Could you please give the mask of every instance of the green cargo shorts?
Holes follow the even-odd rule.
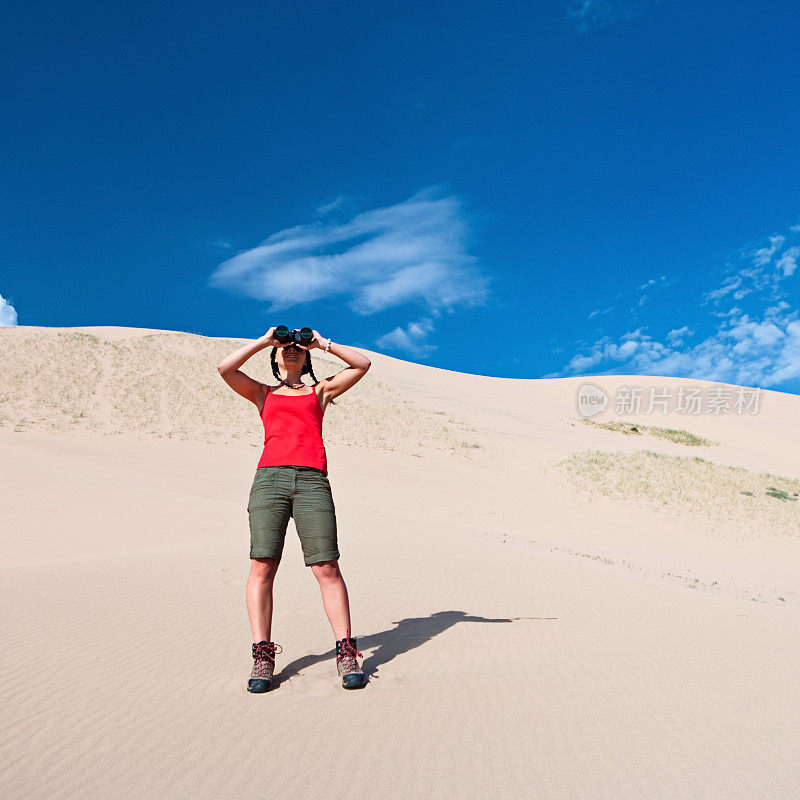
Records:
[[[286,465],[261,467],[256,470],[249,496],[248,508],[250,531],[250,558],[272,558],[280,562],[289,518],[293,517],[302,548],[306,567],[321,561],[339,558],[335,509],[328,477],[320,470],[310,467]]]

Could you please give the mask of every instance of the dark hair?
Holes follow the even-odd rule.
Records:
[[[301,371],[301,376],[305,374],[310,374],[315,386],[319,381],[314,374],[311,360],[310,351],[306,350],[306,359]],[[272,370],[273,374],[278,381],[282,380],[277,362],[276,353],[278,348],[273,347],[270,358]],[[336,404],[334,400],[330,400],[330,404]]]

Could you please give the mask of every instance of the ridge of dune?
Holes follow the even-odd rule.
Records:
[[[245,441],[257,448],[264,435],[255,406],[237,395],[219,378],[215,364],[248,340],[204,337],[194,334],[143,329],[55,329],[18,326],[0,331],[5,373],[0,396],[0,427],[81,435],[155,437],[208,442]],[[478,444],[470,439],[471,431],[462,421],[417,407],[412,397],[401,396],[372,373],[360,381],[360,392],[346,395],[329,408],[325,418],[326,442],[418,453],[431,448],[442,448],[457,457]],[[274,383],[268,357],[262,350],[248,361],[243,368],[256,379]],[[312,354],[316,377],[322,378],[343,368],[343,363],[325,353]]]
[[[74,426],[80,428],[91,411],[98,415],[86,425],[101,433],[156,435],[219,441],[227,436],[242,439],[253,430],[251,410],[220,381],[213,368],[223,355],[248,341],[180,332],[101,326],[62,328],[22,326],[0,329],[0,342],[5,360],[5,377],[0,407],[1,424],[64,432]],[[341,403],[359,404],[366,397],[382,408],[380,429],[371,435],[399,434],[386,447],[407,443],[410,436],[418,446],[439,445],[455,451],[481,442],[455,442],[469,426],[506,437],[537,432],[549,443],[548,432],[569,433],[566,429],[582,421],[576,406],[577,387],[590,381],[611,395],[623,385],[662,388],[739,389],[738,385],[674,377],[613,375],[548,379],[511,379],[461,373],[405,361],[359,347],[376,365],[359,384],[359,398],[343,396]],[[800,454],[781,445],[792,432],[792,419],[800,409],[800,396],[764,389],[756,415],[624,414],[626,421],[679,426],[701,436],[721,440],[727,462],[747,469],[778,470],[800,475]],[[356,441],[358,433],[332,414],[325,421],[331,441]],[[272,381],[268,358],[263,350],[244,365],[257,379]],[[321,353],[311,354],[319,377],[342,369],[341,361]],[[408,402],[402,425],[384,416],[394,407]],[[607,435],[582,432],[587,445],[610,440]],[[198,396],[211,409],[207,415],[191,402]],[[608,411],[593,418],[600,420],[620,418]],[[364,423],[367,409],[358,408],[354,416]],[[41,337],[46,337],[56,352],[47,352]],[[96,407],[84,402],[88,393],[96,397]],[[462,417],[449,423],[450,411]],[[49,371],[51,383],[40,381]],[[100,343],[110,344],[104,353]]]

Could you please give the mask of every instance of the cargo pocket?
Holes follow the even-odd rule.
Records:
[[[252,485],[250,492],[247,511],[254,509],[274,508],[279,504],[279,499],[277,489],[277,474],[273,472],[266,475],[257,475]]]
[[[311,492],[311,506],[313,511],[320,512],[335,513],[335,507],[332,496],[331,488],[326,476],[315,477]]]

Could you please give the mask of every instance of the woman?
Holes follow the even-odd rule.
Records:
[[[252,484],[248,503],[251,566],[246,588],[246,603],[253,636],[252,652],[254,663],[247,691],[264,693],[272,687],[276,653],[283,650],[271,640],[274,578],[280,562],[289,518],[293,516],[306,562],[319,582],[324,608],[336,640],[336,666],[344,688],[360,688],[366,684],[366,677],[358,663],[357,639],[350,637],[351,625],[347,588],[338,565],[339,556],[336,517],[328,475],[326,453],[322,438],[322,420],[327,405],[358,382],[371,366],[370,360],[352,348],[322,339],[316,330],[308,347],[292,342],[283,345],[274,338],[275,326],[267,334],[227,356],[218,366],[219,373],[233,390],[254,403],[261,415],[265,433],[264,447]],[[238,369],[255,353],[271,345],[272,371],[279,385],[273,386],[256,381]],[[312,371],[310,349],[322,348],[346,362],[349,367],[319,382]],[[301,379],[307,372],[315,383],[309,388]]]

